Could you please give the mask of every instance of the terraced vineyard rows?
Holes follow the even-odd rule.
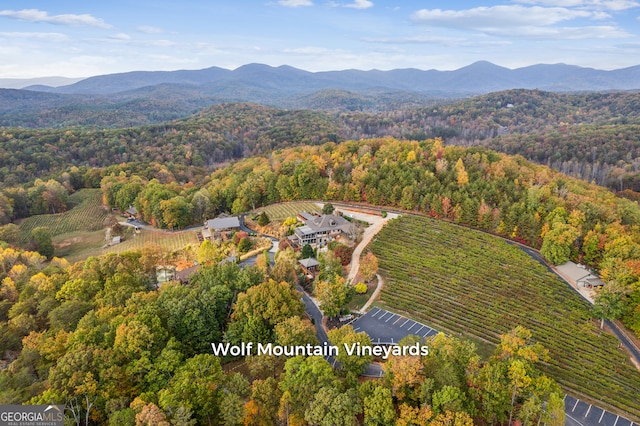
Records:
[[[321,210],[314,202],[300,201],[284,203],[270,205],[259,210],[265,211],[271,220],[276,221],[282,221],[289,217],[294,217],[299,213],[304,211],[309,212],[320,212]]]
[[[21,243],[27,243],[30,239],[32,230],[37,227],[44,227],[48,228],[52,236],[60,235],[77,231],[95,231],[104,228],[104,220],[106,219],[108,212],[102,205],[102,198],[100,189],[83,189],[70,196],[69,204],[75,206],[64,213],[56,214],[49,214],[32,216],[26,219],[20,224],[21,238]]]
[[[140,250],[148,245],[155,246],[159,246],[169,251],[175,251],[184,248],[188,246],[197,247],[199,242],[195,231],[191,230],[176,232],[142,230],[140,234],[136,234],[128,238],[120,244],[115,245],[104,249],[103,253],[121,253],[127,251]]]
[[[619,349],[617,338],[600,331],[591,319],[590,306],[556,276],[521,250],[494,236],[424,217],[405,216],[391,222],[382,229],[370,247],[379,259],[380,269],[386,280],[379,303],[408,315],[436,328],[453,333],[462,333],[494,343],[498,343],[498,336],[519,325],[529,328],[535,339],[548,347],[552,360],[544,368],[567,392],[603,402],[640,418],[638,391],[640,387],[640,372],[631,365],[626,353]]]

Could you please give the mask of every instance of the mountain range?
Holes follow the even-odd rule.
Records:
[[[96,76],[63,86],[32,85],[20,90],[0,89],[0,125],[19,125],[31,127],[45,127],[53,125],[91,125],[110,126],[144,124],[187,116],[209,105],[227,102],[253,102],[283,108],[307,108],[311,109],[376,111],[424,106],[452,98],[459,98],[516,88],[563,92],[627,90],[640,90],[640,66],[608,71],[562,64],[547,65],[543,64],[514,69],[505,68],[485,61],[481,61],[453,71],[399,69],[387,71],[373,70],[366,71],[356,70],[310,72],[287,66],[272,67],[260,64],[250,64],[231,70],[215,67],[198,70],[158,71],[140,71]],[[120,118],[114,121],[107,118],[117,114]]]
[[[562,64],[548,65],[544,64],[515,69],[505,68],[483,60],[453,71],[398,69],[387,71],[372,70],[368,71],[352,70],[321,72],[310,72],[287,66],[272,67],[260,64],[250,64],[231,70],[215,67],[198,70],[160,71],[140,71],[91,77],[69,85],[56,87],[32,86],[25,89],[67,94],[113,94],[163,84],[201,86],[204,91],[212,94],[227,91],[229,87],[245,86],[269,90],[274,89],[284,93],[301,93],[326,89],[360,90],[378,88],[447,94],[478,94],[515,88],[536,89],[551,91],[588,91],[640,89],[640,66],[608,71]]]

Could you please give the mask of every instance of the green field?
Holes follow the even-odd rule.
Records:
[[[609,334],[601,333],[590,313],[590,307],[575,291],[517,247],[488,234],[424,217],[406,216],[387,223],[370,246],[378,258],[385,285],[378,303],[383,307],[402,312],[440,330],[494,343],[498,342],[499,336],[520,324],[531,330],[535,339],[548,348],[552,359],[543,369],[558,381],[565,391],[604,406],[609,405],[625,411],[635,418],[640,418],[638,391],[640,387],[640,373],[630,362],[627,354],[618,348],[618,340]]]
[[[69,196],[70,209],[65,213],[30,216],[20,223],[21,243],[25,244],[29,242],[32,228],[42,226],[47,227],[51,233],[55,249],[55,256],[67,258],[71,263],[91,256],[109,253],[119,253],[127,251],[142,249],[146,245],[160,246],[170,251],[178,250],[190,245],[195,247],[199,244],[194,230],[177,232],[173,232],[158,230],[143,230],[138,234],[131,233],[122,243],[114,246],[103,248],[105,241],[105,220],[110,212],[103,206],[101,191],[97,189],[83,189]]]
[[[143,230],[138,234],[134,234],[130,237],[127,237],[122,243],[103,249],[101,253],[120,253],[128,251],[140,250],[146,246],[159,246],[170,252],[185,248],[186,246],[197,247],[199,244],[195,230],[179,231],[174,232],[158,230]]]
[[[297,201],[299,202],[289,202],[270,205],[258,210],[266,212],[266,213],[272,221],[283,221],[289,217],[296,217],[298,213],[305,212],[321,212],[321,208],[314,202]]]
[[[37,227],[47,227],[53,237],[64,234],[73,233],[79,231],[96,231],[105,228],[104,222],[108,215],[108,211],[102,204],[102,197],[100,189],[83,189],[69,196],[69,204],[71,208],[66,212],[58,214],[50,214],[31,216],[22,221],[19,226],[21,234],[20,239],[23,244],[28,243],[31,237],[31,231]]]

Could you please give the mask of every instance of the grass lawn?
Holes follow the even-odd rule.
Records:
[[[98,231],[80,231],[59,235],[52,238],[55,249],[55,256],[66,258],[69,262],[73,263],[77,261],[85,259],[90,256],[99,255],[103,252],[101,248],[104,244],[105,232],[103,229]]]
[[[373,278],[367,285],[367,292],[364,294],[360,294],[354,293],[354,295],[350,302],[346,305],[352,312],[360,310],[365,304],[369,299],[375,290],[377,285],[377,278]],[[359,281],[356,277],[357,282]]]
[[[321,209],[314,202],[300,201],[296,201],[292,202],[288,202],[270,205],[255,211],[264,211],[269,217],[271,221],[279,221],[281,222],[290,217],[296,217],[298,213],[305,212],[321,212]]]
[[[125,239],[122,243],[103,249],[103,253],[120,253],[128,251],[139,250],[148,245],[159,246],[169,251],[175,251],[189,246],[196,247],[199,245],[195,230],[179,231],[172,232],[157,230],[158,231],[142,230],[139,234],[135,234]]]

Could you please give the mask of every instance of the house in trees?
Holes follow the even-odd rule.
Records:
[[[231,232],[240,229],[240,222],[238,216],[219,216],[218,218],[205,221],[202,233],[203,239],[216,240],[221,239],[224,232]]]
[[[310,280],[314,279],[314,278],[319,271],[319,263],[317,259],[312,257],[310,258],[302,259],[298,262],[301,266],[304,273]]]
[[[136,220],[138,215],[138,211],[137,211],[136,207],[130,205],[128,209],[124,212],[126,217],[129,219]]]
[[[294,229],[294,233],[291,239],[299,246],[302,247],[306,244],[321,247],[325,245],[329,242],[344,237],[355,239],[355,230],[353,225],[343,217],[332,214],[318,216],[303,212],[298,215],[298,218],[304,222],[304,226],[299,227]]]
[[[156,266],[156,282],[158,286],[162,284],[167,282],[176,280],[176,267],[171,265]]]
[[[181,283],[182,284],[188,284],[190,281],[190,276],[200,271],[201,267],[202,266],[198,264],[194,264],[194,265],[188,268],[176,272],[176,274],[175,279]]]

